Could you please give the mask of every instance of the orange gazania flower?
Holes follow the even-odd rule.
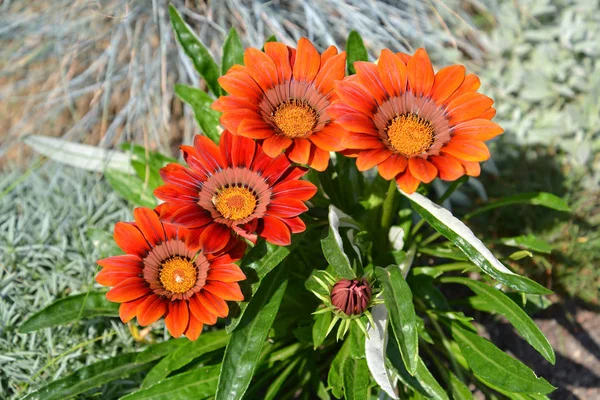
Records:
[[[304,167],[293,167],[284,154],[272,159],[264,153],[262,147],[253,140],[240,136],[233,136],[226,130],[221,137],[219,147],[205,136],[195,136],[194,146],[180,146],[190,170],[178,164],[169,164],[161,170],[161,175],[166,184],[155,190],[155,195],[166,202],[161,205],[161,219],[189,228],[201,229],[200,239],[206,252],[222,251],[235,238],[234,233],[255,242],[258,235],[274,245],[290,245],[291,234],[304,231],[306,227],[299,215],[308,209],[304,203],[316,193],[317,189],[311,182],[299,180],[308,170]]]
[[[121,320],[125,323],[136,317],[141,326],[152,324],[164,315],[167,329],[174,338],[184,334],[191,340],[196,340],[201,333],[204,324],[214,325],[219,317],[226,317],[229,311],[226,300],[241,301],[244,297],[237,282],[245,279],[243,272],[233,263],[243,254],[242,241],[229,254],[213,255],[203,253],[197,232],[172,225],[161,223],[156,212],[147,208],[136,208],[134,212],[135,223],[118,222],[114,230],[114,237],[117,244],[126,254],[99,260],[98,264],[104,268],[96,277],[97,282],[105,286],[114,286],[106,295],[108,300],[121,303],[119,310]]]
[[[414,192],[421,182],[428,183],[438,176],[443,180],[452,181],[463,175],[478,176],[480,172],[479,162],[487,160],[490,156],[489,150],[483,142],[501,134],[504,129],[490,120],[495,114],[492,99],[476,92],[480,83],[478,77],[472,74],[465,76],[465,67],[460,65],[447,66],[434,74],[433,68],[425,49],[418,49],[412,57],[402,53],[395,54],[386,49],[382,51],[378,64],[359,62],[354,63],[357,74],[336,83],[336,92],[340,98],[328,110],[336,121],[350,132],[345,144],[350,151],[345,154],[357,157],[357,168],[363,172],[377,165],[380,176],[388,180],[395,179],[402,190],[408,193]]]
[[[334,97],[333,86],[335,81],[343,78],[345,73],[345,51],[337,55],[337,49],[332,45],[321,56],[308,39],[303,38],[299,41],[297,50],[276,42],[265,43],[264,52],[252,48],[246,49],[244,57],[245,66],[236,65],[230,69],[226,75],[219,78],[220,84],[230,95],[219,98],[213,105],[214,109],[222,112],[221,121],[223,126],[234,134],[254,139],[264,140],[262,149],[271,157],[275,157],[284,151],[293,162],[309,165],[320,172],[326,169],[329,161],[329,151],[339,151],[343,149],[342,143],[346,131],[330,119],[327,109]]]

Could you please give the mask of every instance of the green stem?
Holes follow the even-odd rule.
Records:
[[[395,203],[395,195],[397,191],[397,185],[395,180],[391,180],[387,194],[383,204],[383,212],[381,220],[381,224],[382,228],[386,231],[390,228],[394,213],[395,209],[394,205]]]
[[[465,382],[462,372],[453,355],[452,349],[450,344],[446,337],[446,336],[441,327],[437,321],[437,317],[435,314],[427,312],[433,325],[441,340],[444,347],[445,348],[452,366],[452,368],[457,376],[461,381]]]

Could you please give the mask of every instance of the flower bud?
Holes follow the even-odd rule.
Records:
[[[360,315],[365,311],[369,303],[372,294],[372,290],[365,278],[352,280],[344,279],[337,282],[333,287],[330,296],[332,304],[347,315]]]

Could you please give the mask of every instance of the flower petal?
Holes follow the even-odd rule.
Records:
[[[275,134],[272,127],[268,124],[262,120],[250,119],[245,119],[240,122],[236,133],[242,136],[247,137],[253,139],[265,139]]]
[[[229,309],[225,301],[221,298],[212,294],[212,293],[203,290],[197,294],[201,304],[211,313],[215,314],[220,317],[223,318],[227,317]]]
[[[137,312],[137,318],[138,324],[142,326],[146,326],[151,324],[155,322],[163,316],[167,311],[168,307],[167,302],[158,296],[151,294],[144,301],[138,305]]]
[[[218,223],[214,222],[209,224],[206,228],[205,227],[200,235],[200,242],[202,243],[202,247],[205,253],[215,253],[221,251],[228,244],[231,237],[231,233],[230,229],[225,225]]]
[[[457,137],[464,137],[462,138],[482,141],[489,140],[503,133],[504,129],[494,122],[480,118],[467,121],[454,126],[452,132]]]
[[[162,224],[159,219],[157,214],[151,209],[144,207],[139,207],[133,210],[134,218],[138,227],[148,242],[152,246],[156,246],[166,240],[164,230]]]
[[[217,316],[209,311],[204,306],[201,301],[198,293],[189,298],[189,309],[193,316],[201,322],[208,325],[214,325],[217,321]]]
[[[290,160],[296,163],[303,164],[307,164],[310,154],[311,147],[311,143],[308,139],[301,138],[297,139],[294,139],[293,143],[286,153]]]
[[[247,71],[258,84],[264,92],[265,92],[278,84],[278,73],[274,62],[268,55],[257,49],[253,48],[247,48],[244,54],[244,63],[247,68]]]
[[[131,223],[121,222],[117,222],[114,229],[114,238],[116,243],[125,253],[137,255],[141,257],[145,257],[150,249],[150,246],[139,229]]]
[[[314,169],[318,171],[324,171],[326,170],[330,160],[330,156],[329,152],[319,148],[313,145],[311,146],[311,150],[308,161],[307,163]]]
[[[358,157],[356,164],[359,171],[365,171],[370,169],[383,162],[389,158],[392,154],[388,149],[384,148],[379,148],[381,149],[368,150],[361,152]]]
[[[238,284],[233,282],[211,281],[206,283],[203,289],[225,300],[232,301],[244,301],[244,296],[242,293]]]
[[[477,162],[485,161],[490,158],[489,150],[483,142],[471,140],[466,140],[457,138],[453,138],[446,146],[441,149],[441,153],[449,154],[456,157],[461,160]]]
[[[278,82],[283,83],[288,81],[291,79],[292,73],[290,62],[288,47],[284,44],[279,42],[267,42],[264,46],[265,51],[268,56],[272,59],[276,67]]]
[[[208,273],[207,280],[211,281],[232,282],[236,282],[241,281],[246,279],[245,275],[237,265],[233,264],[225,264],[215,265],[211,264]]]
[[[184,331],[185,335],[189,340],[194,341],[198,339],[202,332],[203,328],[203,323],[202,323],[192,315],[190,315],[187,329]]]
[[[364,86],[356,82],[344,80],[335,82],[335,88],[336,94],[340,97],[341,101],[354,109],[363,113],[369,116],[372,116],[377,107],[376,101]]]
[[[312,82],[316,76],[319,70],[321,61],[319,53],[311,42],[306,38],[302,37],[298,43],[295,61],[293,68],[293,76],[294,80],[299,81]]]
[[[389,97],[385,87],[383,85],[378,70],[378,66],[370,62],[358,61],[353,64],[356,71],[356,75],[358,76],[358,80],[371,94],[376,100],[380,104],[384,102]]]
[[[334,86],[334,82],[343,79],[345,74],[346,57],[346,53],[342,52],[329,58],[325,63],[321,65],[320,69],[315,79],[315,86],[318,91],[323,94],[326,94],[332,91]]]
[[[264,216],[261,221],[262,229],[259,229],[259,235],[263,238],[270,243],[282,246],[288,246],[291,242],[291,232],[289,227],[283,222],[279,218],[268,216]]]
[[[406,65],[402,62],[400,58],[387,49],[383,49],[380,58],[377,68],[382,83],[390,97],[399,96],[406,91],[408,72]]]
[[[273,187],[272,198],[274,199],[285,198],[287,197],[296,199],[306,201],[313,197],[317,191],[317,187],[309,181],[301,180],[292,180],[290,181],[286,181],[279,183]]]
[[[136,316],[137,311],[137,307],[145,300],[145,297],[142,297],[133,301],[121,303],[119,307],[119,314],[120,318],[123,323],[127,323]]]
[[[378,165],[378,172],[384,179],[389,180],[393,179],[400,173],[404,171],[407,167],[408,163],[406,158],[402,156],[398,155],[392,155],[386,160]]]
[[[493,100],[485,95],[475,92],[467,92],[447,104],[446,111],[450,117],[449,124],[454,125],[479,117],[483,112],[490,108],[493,104]]]
[[[443,155],[437,156],[430,156],[429,160],[435,165],[439,172],[439,176],[442,180],[449,181],[453,181],[463,176],[465,172],[463,167],[460,162],[451,156]]]
[[[266,211],[267,215],[275,216],[281,218],[288,218],[295,217],[304,212],[308,210],[308,208],[301,200],[287,197],[285,198],[273,199],[268,206]]]
[[[426,52],[423,48],[419,48],[414,54],[407,65],[407,72],[409,85],[413,93],[418,96],[420,95],[427,96],[430,92],[434,82],[434,73],[432,64]]]
[[[106,297],[109,301],[121,303],[135,300],[151,292],[151,290],[143,278],[137,277],[131,277],[124,280],[107,292]]]
[[[430,162],[423,158],[417,157],[413,157],[408,159],[408,165],[410,172],[413,176],[415,178],[425,183],[430,183],[437,175],[438,171],[436,167]]]
[[[396,178],[396,181],[400,188],[400,189],[409,194],[414,193],[418,187],[420,183],[420,181],[414,178],[410,172],[407,168],[404,173],[400,175]]]
[[[279,134],[281,135],[274,135],[264,140],[263,145],[263,149],[266,154],[270,157],[274,158],[279,155],[292,144],[292,140],[286,136]]]
[[[168,330],[171,335],[175,338],[180,337],[187,329],[190,317],[190,312],[186,300],[180,300],[178,301],[173,301],[169,303],[169,310],[167,315],[165,318],[165,323]]]
[[[431,98],[438,104],[443,104],[448,98],[453,93],[458,89],[464,80],[466,70],[464,66],[460,65],[451,65],[443,68],[437,72],[434,79],[434,83],[431,92]]]

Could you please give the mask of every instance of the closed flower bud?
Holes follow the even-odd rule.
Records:
[[[332,304],[347,315],[361,315],[366,309],[372,296],[372,290],[365,278],[352,280],[344,279],[339,281],[334,285],[330,295]]]

